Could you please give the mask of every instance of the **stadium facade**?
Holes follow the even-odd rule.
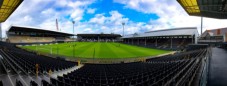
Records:
[[[220,45],[224,43],[227,43],[227,28],[218,28],[220,29],[207,30],[201,35],[198,41],[199,43],[204,44],[209,44],[216,45],[216,46]]]
[[[11,43],[20,44],[27,44],[31,43],[29,44],[38,43],[45,43],[62,42],[75,41],[71,38],[70,37],[75,35],[73,34],[71,34],[62,32],[47,30],[40,28],[29,27],[23,26],[18,26],[12,25],[12,27],[11,25],[6,33],[8,38],[7,41],[7,42]]]
[[[143,33],[137,34],[137,33],[129,35],[122,37],[123,39],[123,43],[125,43],[135,45],[140,45],[146,47],[158,48],[163,49],[171,49],[175,50],[181,48],[182,48],[189,44],[197,44],[198,32],[196,27],[184,27],[182,28],[172,28],[163,30],[151,31]]]
[[[203,29],[202,31],[203,24],[203,17],[206,17],[220,19],[227,19],[227,11],[226,13],[227,9],[226,0],[177,0],[178,2],[183,8],[190,16],[197,16],[201,17],[201,35],[203,32],[202,33]],[[221,39],[220,36],[216,37],[213,36],[211,39],[211,40],[204,39],[204,34],[202,38],[201,38],[199,43],[204,43],[208,44],[219,45],[223,46],[223,48],[227,48],[226,45],[227,47],[227,42],[213,42],[217,40],[214,40],[214,39],[218,38],[218,40]],[[210,34],[210,31],[209,34],[210,35],[212,35],[213,33]],[[206,31],[205,34],[207,33]],[[208,42],[209,41],[211,42]]]
[[[208,30],[203,33],[202,34],[203,24],[203,17],[206,17],[220,19],[227,19],[227,9],[226,0],[177,0],[179,3],[185,10],[189,15],[194,16],[200,16],[201,18],[201,38],[199,39],[199,43],[206,43],[212,45],[221,45],[221,47],[227,49],[227,45],[225,32],[227,32],[223,29],[219,29],[210,31]],[[208,71],[204,71],[201,75],[203,78],[201,84],[200,82],[200,86],[206,86],[204,85],[211,86],[219,86],[223,85],[224,86],[227,84],[226,82],[227,78],[224,76],[222,75],[225,75],[227,71],[223,69],[226,69],[225,63],[226,65],[226,60],[225,60],[221,58],[226,58],[226,53],[225,55],[226,50],[222,49],[215,48],[209,49],[212,50],[211,55],[207,60],[203,69],[207,70]],[[216,73],[218,72],[223,72],[221,73]]]

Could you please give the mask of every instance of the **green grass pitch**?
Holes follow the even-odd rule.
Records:
[[[141,57],[154,56],[170,52],[172,51],[161,50],[157,49],[153,49],[141,47],[135,46],[119,43],[114,43],[96,42],[75,42],[73,43],[65,43],[48,45],[34,46],[23,46],[21,47],[30,50],[36,50],[39,52],[51,53],[51,48],[52,50],[52,54],[57,54],[57,48],[58,50],[58,54],[60,55],[67,56],[71,58],[73,58],[73,45],[77,45],[75,47],[75,57],[86,58],[93,58],[94,55],[94,58],[132,58]]]

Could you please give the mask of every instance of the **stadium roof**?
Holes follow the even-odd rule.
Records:
[[[18,31],[19,32],[35,32],[48,33],[61,34],[67,36],[74,36],[76,35],[72,34],[56,31],[46,30],[42,28],[29,27],[25,26],[19,26],[11,25],[9,28],[8,32]]]
[[[0,23],[6,21],[6,20],[16,9],[23,1],[24,0],[0,0]]]
[[[214,18],[223,19],[227,19],[227,0],[177,0],[179,3],[189,15],[196,16],[200,16]]]
[[[198,32],[196,27],[185,27],[183,28],[176,28],[161,30],[151,31],[139,34],[135,34],[127,35],[121,38],[128,38],[143,37],[149,37],[164,36],[185,36],[198,35]]]

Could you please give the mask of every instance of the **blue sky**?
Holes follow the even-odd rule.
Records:
[[[75,22],[75,34],[80,33],[113,33],[122,34],[122,27],[121,23],[125,21],[125,34],[142,33],[147,31],[173,28],[182,27],[195,27],[200,28],[200,17],[189,16],[177,2],[176,0],[24,0],[24,1],[8,19],[8,20],[3,23],[2,24],[3,31],[7,31],[7,28],[11,25],[28,26],[42,28],[40,29],[56,30],[56,25],[55,21],[57,18],[59,22],[58,24],[61,32],[72,33],[72,25],[71,21],[74,20]],[[221,27],[226,27],[226,20],[221,20],[208,18],[204,18],[204,30],[209,29],[213,29]],[[201,31],[198,29],[199,33]]]
[[[114,1],[108,0],[101,0],[87,7],[94,8],[96,9],[95,13],[97,14],[98,13],[107,13],[113,10],[116,10],[123,15],[125,16],[123,17],[126,17],[135,22],[149,22],[150,19],[154,19],[155,20],[159,18],[158,15],[157,15],[154,13],[144,13],[136,11],[137,10],[129,9],[125,8],[123,4],[118,3],[114,3]],[[81,21],[90,21],[88,20],[92,18],[96,15],[87,13],[83,16],[83,20]],[[110,16],[109,14],[105,14],[106,16]]]

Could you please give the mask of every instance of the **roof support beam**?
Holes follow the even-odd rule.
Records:
[[[214,18],[223,19],[227,19],[227,0],[177,0],[179,3],[189,15],[194,16],[200,16]]]
[[[0,22],[3,22],[7,20],[7,19],[16,9],[23,1],[24,0],[0,0],[0,13],[1,11],[0,18]]]
[[[2,5],[3,4],[3,0],[0,0],[0,9]]]
[[[1,22],[0,25],[0,41],[2,41],[2,31]]]

